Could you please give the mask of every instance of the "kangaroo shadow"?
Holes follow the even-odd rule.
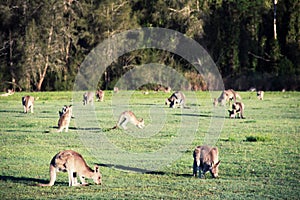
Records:
[[[9,110],[8,110],[0,110],[0,113],[15,113],[24,114],[28,114],[23,112],[25,111],[23,111]],[[30,111],[29,112],[30,114]]]
[[[69,127],[70,130],[97,130],[98,131],[103,129],[100,128],[83,128],[73,127]],[[56,126],[50,126],[49,128],[57,129],[60,127]]]
[[[19,183],[35,186],[40,183],[44,184],[49,183],[49,180],[46,180],[34,178],[22,177],[6,176],[0,176],[0,180],[3,181],[10,181],[15,183]],[[60,185],[66,185],[69,183],[63,182],[57,182],[56,180],[55,184]]]
[[[170,175],[180,177],[193,177],[193,175],[191,174],[181,174],[169,172],[157,171],[148,170],[139,168],[131,167],[122,165],[106,164],[100,164],[94,163],[97,165],[101,167],[113,168],[117,169],[131,172],[135,172],[144,174],[159,175],[163,176],[164,175]]]
[[[225,114],[224,116],[214,116],[206,114],[180,114],[177,113],[173,115],[182,116],[194,117],[198,117],[213,118],[225,118]]]

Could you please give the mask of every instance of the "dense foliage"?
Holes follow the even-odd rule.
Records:
[[[12,87],[18,90],[68,90],[72,89],[75,77],[84,58],[94,47],[105,39],[123,31],[143,27],[162,27],[172,29],[187,35],[201,44],[209,53],[217,65],[224,79],[225,87],[230,87],[241,90],[248,89],[253,86],[264,90],[280,90],[278,89],[300,90],[300,2],[293,0],[278,0],[276,8],[273,0],[258,0],[254,1],[242,0],[103,0],[96,1],[90,0],[73,0],[2,0],[0,4],[0,89],[5,90]],[[122,56],[107,69],[106,74],[99,81],[99,87],[103,89],[112,89],[116,79],[130,68],[143,63],[156,62],[173,67],[190,77],[199,77],[190,73],[195,73],[190,65],[177,56],[154,49],[139,50]],[[274,18],[276,18],[276,31],[274,31]]]

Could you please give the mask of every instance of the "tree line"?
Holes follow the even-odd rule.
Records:
[[[0,8],[0,90],[10,89],[31,91],[72,90],[74,80],[82,62],[91,50],[104,40],[118,33],[128,30],[144,27],[162,27],[178,31],[195,40],[205,48],[216,64],[223,78],[226,87],[243,90],[253,87],[266,90],[300,90],[300,2],[293,0],[172,0],[61,0],[1,0]],[[184,74],[194,85],[193,89],[206,89],[205,84],[192,66],[181,58],[169,52],[153,49],[146,49],[131,52],[121,56],[107,68],[105,73],[99,80],[98,86],[102,89],[112,89],[118,78],[132,67],[145,63],[155,62],[170,66]]]

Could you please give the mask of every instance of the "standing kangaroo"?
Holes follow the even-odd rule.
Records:
[[[97,90],[96,93],[97,101],[101,101],[101,103],[104,99],[105,92],[102,90]]]
[[[31,113],[33,113],[33,109],[34,101],[35,100],[33,96],[26,96],[22,97],[22,104],[24,108],[24,113],[28,113],[28,112],[30,108]]]
[[[220,160],[218,160],[218,149],[217,147],[201,146],[197,146],[194,151],[193,154],[194,161],[193,166],[193,176],[197,177],[197,172],[199,169],[199,177],[202,178],[203,178],[205,173],[208,171],[210,172],[213,178],[219,177],[218,176],[218,167],[220,163]]]
[[[94,92],[85,92],[83,95],[83,105],[88,105],[86,104],[91,103],[92,106],[94,102]]]
[[[65,106],[61,109],[63,110],[59,112],[60,117],[58,123],[58,128],[57,132],[62,132],[64,128],[67,133],[68,131],[68,130],[70,122],[72,115],[72,105],[68,106]]]
[[[82,156],[78,153],[72,150],[65,150],[56,154],[52,159],[50,163],[50,182],[47,184],[37,184],[40,186],[53,186],[56,180],[56,173],[60,171],[67,172],[68,172],[69,182],[69,186],[78,186],[80,185],[77,181],[77,175],[79,176],[81,183],[81,185],[88,185],[89,184],[85,182],[85,178],[91,178],[97,184],[102,184],[102,177],[99,168],[100,167],[96,165],[93,170],[88,166]]]
[[[263,100],[264,96],[264,91],[257,91],[257,97],[259,100]]]

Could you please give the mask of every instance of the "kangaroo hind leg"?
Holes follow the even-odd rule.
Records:
[[[123,118],[120,123],[120,126],[125,130],[127,130],[127,127],[126,126],[129,120],[127,117],[123,117]]]

